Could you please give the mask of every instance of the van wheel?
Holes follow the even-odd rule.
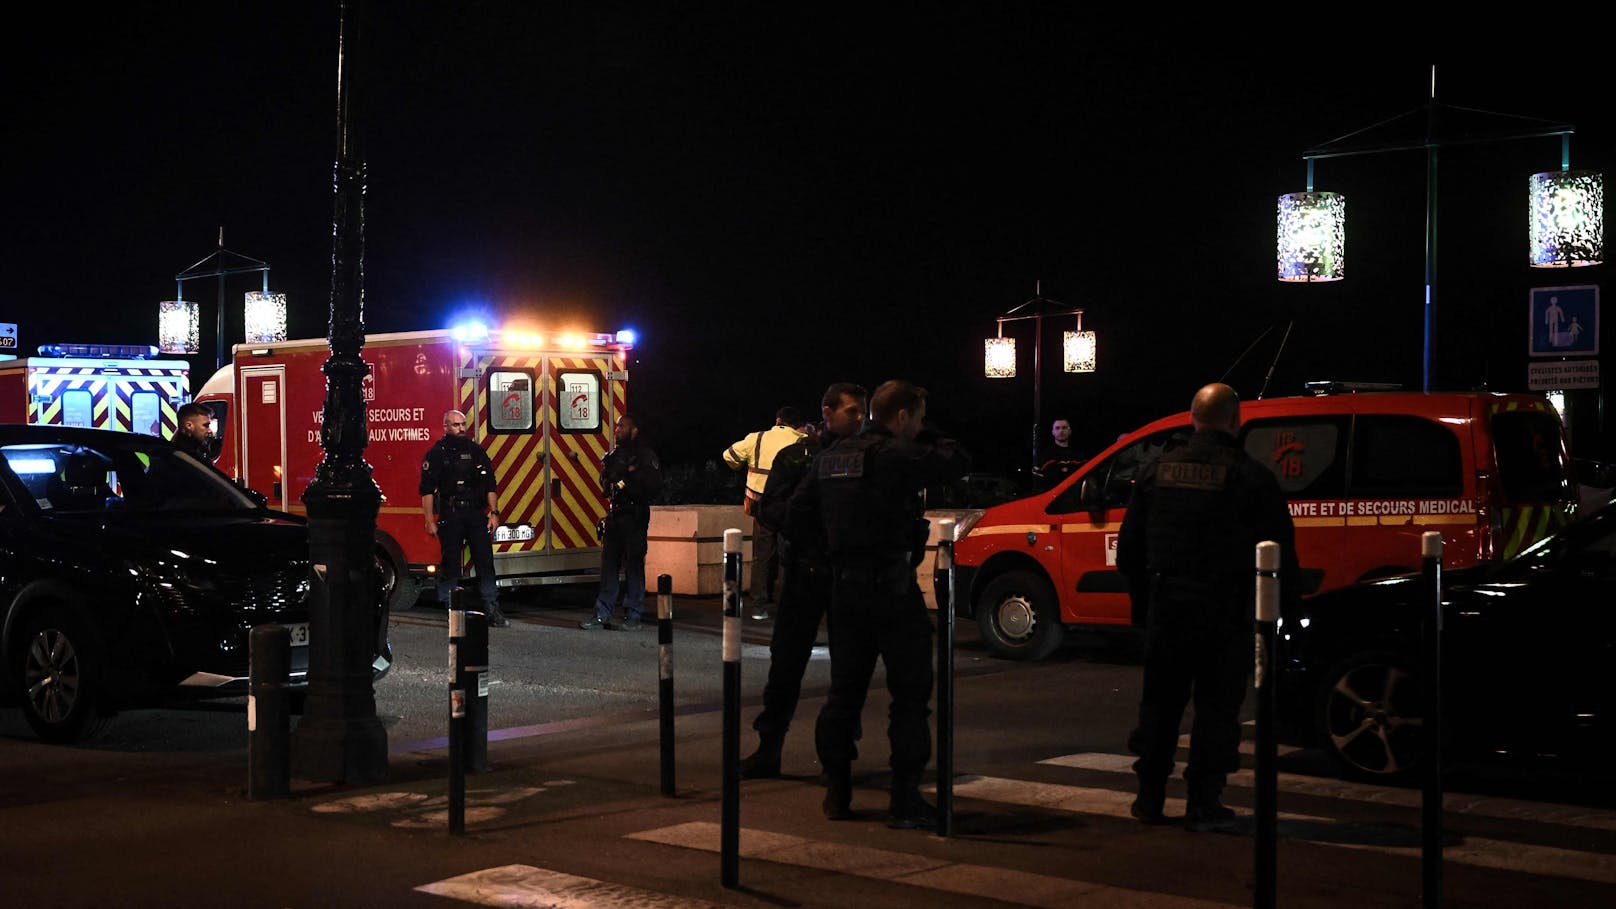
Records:
[[[99,640],[85,618],[65,606],[49,606],[29,619],[16,652],[17,677],[24,717],[41,739],[55,744],[91,740],[108,727],[112,718],[101,713],[105,668]]]
[[[1324,676],[1319,690],[1315,714],[1317,741],[1346,777],[1383,782],[1406,780],[1422,768],[1429,755],[1423,717],[1423,686],[1411,667],[1401,656],[1388,652],[1357,653],[1335,664]]]
[[[378,545],[375,552],[376,583],[380,591],[380,595],[390,614],[409,610],[419,594],[413,579],[393,557],[386,547]]]
[[[1039,661],[1050,656],[1063,642],[1065,630],[1060,621],[1055,592],[1046,578],[1028,571],[1012,571],[998,576],[987,585],[977,602],[975,611],[981,635],[997,655],[1017,660]]]

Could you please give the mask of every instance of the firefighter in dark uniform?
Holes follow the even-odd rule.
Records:
[[[1199,390],[1190,405],[1194,433],[1183,447],[1168,450],[1139,473],[1119,534],[1117,565],[1131,587],[1134,623],[1147,629],[1139,724],[1129,737],[1139,789],[1131,813],[1146,824],[1164,824],[1165,786],[1173,771],[1183,710],[1193,696],[1194,712],[1189,759],[1184,775],[1188,789],[1186,827],[1193,831],[1231,831],[1237,826],[1236,814],[1220,802],[1226,774],[1239,769],[1240,711],[1254,657],[1255,545],[1269,539],[1281,547],[1286,590],[1294,590],[1298,576],[1292,519],[1275,475],[1240,448],[1235,436],[1240,424],[1238,396],[1230,386],[1212,383]]]
[[[873,422],[858,434],[823,451],[790,503],[793,522],[817,509],[825,530],[833,572],[831,660],[831,690],[816,723],[816,746],[827,788],[822,810],[831,820],[851,819],[851,772],[862,711],[877,658],[883,660],[891,701],[888,730],[891,753],[890,825],[901,828],[928,827],[935,823],[935,809],[920,796],[919,783],[931,753],[929,702],[933,679],[930,617],[915,579],[915,569],[923,558],[929,527],[924,515],[923,488],[960,477],[969,469],[969,457],[952,441],[921,431],[926,412],[926,391],[905,381],[888,381],[876,389],[871,401]]]
[[[499,608],[491,538],[498,525],[497,483],[492,464],[484,448],[467,436],[466,415],[455,409],[444,414],[444,436],[428,450],[423,463],[419,490],[427,535],[438,538],[441,558],[437,576],[438,603],[447,608],[452,590],[460,584],[462,548],[470,552],[481,601],[490,626],[504,627],[510,624]]]
[[[651,505],[662,486],[661,467],[656,453],[640,439],[637,418],[625,413],[614,425],[615,447],[607,455],[602,466],[602,487],[609,509],[600,527],[602,546],[601,579],[593,617],[578,624],[584,630],[611,628],[632,632],[639,629],[645,604],[645,566]],[[621,623],[613,625],[610,620],[620,594],[625,616]],[[619,570],[624,576],[620,587]]]
[[[856,434],[862,425],[868,394],[862,386],[841,382],[830,385],[822,399],[823,422],[802,439],[776,453],[755,516],[759,523],[775,528],[779,534],[782,584],[770,645],[770,664],[763,695],[763,708],[752,725],[759,735],[759,746],[741,762],[741,775],[746,778],[766,778],[779,776],[783,743],[800,698],[801,682],[831,598],[830,563],[823,525],[817,520],[789,522],[789,503],[792,493],[808,474],[819,451]]]

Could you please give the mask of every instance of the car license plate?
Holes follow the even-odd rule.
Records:
[[[283,626],[287,629],[290,635],[290,642],[292,647],[305,647],[309,645],[310,623],[288,623]]]

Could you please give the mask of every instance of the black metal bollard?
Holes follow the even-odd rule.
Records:
[[[249,638],[249,690],[247,706],[249,741],[249,775],[247,798],[256,800],[288,797],[290,792],[290,726],[287,692],[290,670],[290,634],[287,628],[273,624],[254,626]]]
[[[661,790],[664,795],[671,797],[676,794],[675,779],[674,697],[672,603],[672,577],[663,573],[657,579],[658,640],[659,644],[659,695]]]
[[[484,772],[488,771],[487,754],[488,639],[486,615],[478,611],[469,611],[464,608],[464,599],[470,595],[469,591],[458,589],[452,592],[449,620],[450,706],[450,775],[448,815],[450,834],[464,833],[465,795],[465,777],[468,772]]]
[[[937,724],[936,739],[937,761],[937,835],[945,837],[952,836],[954,756],[954,670],[955,624],[954,519],[941,519],[938,524],[939,534],[938,553],[935,570],[944,572],[944,591],[937,603]]]
[[[465,613],[465,634],[461,649],[462,671],[462,689],[465,693],[466,720],[465,767],[468,772],[488,772],[488,705],[489,683],[489,630],[486,612],[467,609]]]
[[[1254,908],[1274,909],[1277,889],[1277,752],[1275,722],[1278,678],[1275,671],[1274,650],[1280,611],[1280,546],[1272,541],[1263,541],[1256,545],[1255,660],[1254,685],[1256,694],[1255,819],[1255,867]]]
[[[1443,541],[1440,532],[1425,532],[1421,539],[1424,594],[1427,609],[1422,612],[1420,674],[1424,681],[1424,721],[1422,738],[1427,762],[1423,776],[1422,796],[1422,904],[1429,907],[1441,906],[1443,893],[1442,856],[1443,823],[1441,653],[1442,620],[1441,567]]]
[[[742,578],[741,555],[743,534],[740,529],[731,528],[724,531],[723,679],[721,826],[721,885],[729,889],[738,886],[740,769],[741,631],[740,623]]]

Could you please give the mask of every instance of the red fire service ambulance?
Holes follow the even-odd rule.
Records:
[[[1439,530],[1444,539],[1443,564],[1447,569],[1508,557],[1567,523],[1578,499],[1561,422],[1545,396],[1524,394],[1361,391],[1343,383],[1313,383],[1316,395],[1242,402],[1239,440],[1249,454],[1273,470],[1290,504],[1306,595],[1389,574],[1419,571],[1422,533]],[[1130,620],[1128,586],[1116,567],[1116,540],[1137,472],[1167,448],[1182,443],[1191,432],[1188,412],[1154,421],[1124,436],[1046,492],[966,515],[956,532],[956,614],[975,617],[985,641],[997,654],[1017,659],[1041,659],[1055,651],[1070,625],[1127,625]]]
[[[158,359],[158,348],[145,346],[86,344],[41,345],[38,357],[0,360],[0,422],[82,427],[128,431],[169,438],[176,427],[176,410],[190,399],[189,364],[183,360]]]
[[[365,457],[384,496],[377,523],[377,556],[393,608],[415,592],[407,577],[428,578],[437,570],[438,542],[425,533],[417,489],[425,453],[443,434],[443,413],[454,408],[468,415],[468,434],[488,451],[498,478],[501,524],[495,535],[494,554],[501,586],[560,583],[598,578],[599,544],[596,528],[607,507],[600,488],[601,463],[613,444],[612,423],[626,409],[627,357],[633,334],[557,334],[472,328],[368,335],[361,356],[371,368],[363,387],[369,434]],[[319,437],[326,384],[322,367],[330,355],[326,339],[234,346],[232,362],[206,381],[196,399],[213,410],[222,444],[217,467],[266,497],[271,508],[305,515],[302,498],[323,455]]]

